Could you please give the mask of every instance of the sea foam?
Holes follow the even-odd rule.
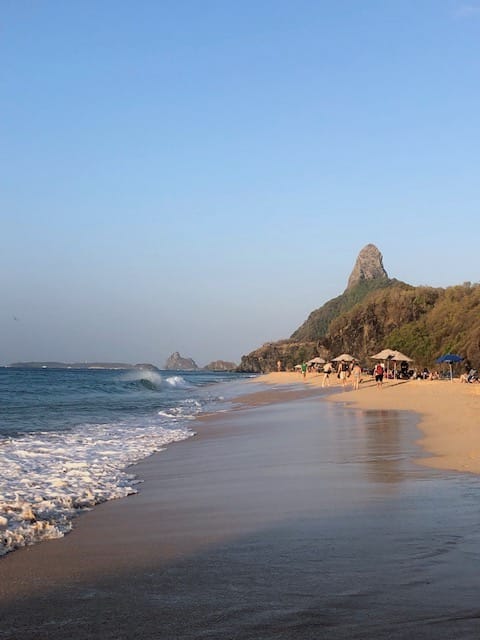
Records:
[[[121,422],[106,424],[80,425],[69,431],[30,433],[18,438],[0,438],[0,556],[15,549],[44,539],[61,537],[72,528],[72,520],[79,512],[107,500],[124,497],[137,492],[135,486],[139,482],[134,473],[129,473],[126,467],[159,450],[169,443],[186,439],[194,433],[183,424],[168,427],[161,426],[162,414],[155,418],[143,418],[141,423]],[[197,407],[187,406],[179,409],[175,416],[170,415],[167,423],[183,422],[198,411]]]

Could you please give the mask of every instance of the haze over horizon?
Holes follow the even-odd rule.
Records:
[[[410,0],[401,3],[262,0],[258,2],[168,1],[65,3],[49,0],[40,3],[3,2],[0,12],[0,53],[2,57],[0,148],[1,273],[0,365],[16,361],[100,361],[149,362],[161,366],[174,350],[202,366],[215,359],[236,361],[263,343],[289,337],[315,308],[343,292],[359,251],[369,242],[379,247],[388,276],[416,285],[448,286],[478,280],[480,105],[480,1]]]

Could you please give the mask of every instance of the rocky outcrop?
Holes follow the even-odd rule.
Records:
[[[204,367],[206,370],[213,371],[223,371],[221,372],[230,371],[236,371],[237,367],[236,363],[221,360],[217,360],[208,364]]]
[[[383,259],[382,255],[376,246],[372,244],[367,244],[360,252],[355,263],[354,267],[348,280],[347,290],[353,287],[359,283],[366,280],[371,280],[388,279],[388,275],[383,266]]]
[[[332,344],[332,337],[329,330],[331,325],[337,318],[342,316],[375,292],[402,284],[395,280],[389,279],[382,262],[382,255],[375,245],[369,243],[359,253],[353,270],[349,278],[347,287],[344,293],[330,300],[321,307],[313,311],[299,328],[291,335],[290,339],[266,344],[242,358],[239,370],[243,371],[262,372],[276,370],[278,359],[282,364],[282,369],[288,369],[299,363],[304,359],[309,359],[316,356],[330,357],[335,349],[336,344]]]
[[[275,371],[279,360],[283,370],[317,355],[328,360],[343,352],[351,353],[366,365],[372,363],[371,355],[387,347],[405,353],[420,367],[435,367],[438,356],[449,351],[459,354],[480,369],[480,283],[467,283],[446,288],[416,287],[389,277],[383,267],[381,254],[374,245],[367,245],[359,254],[345,291],[311,313],[307,319],[294,333],[289,340],[269,343],[242,357],[239,370],[247,372]]]
[[[185,371],[198,370],[198,366],[192,358],[185,358],[181,356],[179,352],[174,352],[167,360],[164,367],[165,370],[181,370]]]
[[[347,287],[343,293],[327,302],[321,307],[313,311],[305,321],[290,337],[293,341],[303,341],[322,340],[328,332],[330,324],[334,319],[360,302],[373,291],[396,285],[398,281],[394,279],[390,279],[383,267],[381,254],[375,245],[369,243],[359,253],[353,270],[349,278]]]
[[[325,357],[326,351],[318,342],[297,342],[290,340],[285,340],[277,342],[268,343],[241,358],[241,363],[237,369],[238,371],[242,372],[265,373],[278,370],[279,366],[281,371],[288,371],[293,370],[295,365],[317,356]]]

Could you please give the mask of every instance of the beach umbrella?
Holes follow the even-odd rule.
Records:
[[[343,361],[348,362],[355,360],[355,358],[349,354],[345,353],[344,353],[332,359],[332,361],[339,362]]]
[[[326,361],[323,358],[319,357],[315,357],[307,362],[308,365],[315,364],[325,364]]]
[[[397,361],[398,362],[410,362],[413,360],[401,352],[399,351],[395,351],[393,356],[392,359],[394,362],[394,378],[396,378]]]
[[[412,358],[409,357],[399,351],[395,351],[394,354],[395,354],[392,358],[392,360],[397,361],[401,361],[412,362]]]
[[[409,362],[413,360],[401,352],[397,350],[393,350],[387,348],[376,354],[372,356],[370,356],[372,359],[385,360],[387,361],[387,379],[388,377],[388,362],[393,360],[394,364],[394,377],[396,377],[396,363],[404,361]]]
[[[452,363],[457,363],[462,361],[463,357],[459,355],[450,353],[448,353],[441,356],[435,361],[438,363],[447,363],[449,364],[450,374],[450,379],[452,382],[453,378],[452,367]]]
[[[389,361],[394,359],[394,357],[397,352],[391,349],[387,348],[372,356],[369,356],[373,359],[380,360],[386,360],[387,362],[387,380],[389,377]]]
[[[391,349],[385,349],[374,355],[370,356],[372,359],[385,360],[389,360],[394,359],[394,357],[397,352]]]

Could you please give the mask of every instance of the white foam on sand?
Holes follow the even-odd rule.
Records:
[[[128,472],[127,467],[153,453],[161,450],[169,443],[186,439],[194,434],[183,422],[193,416],[189,412],[197,413],[199,407],[192,407],[167,420],[171,427],[161,426],[166,417],[161,414],[152,418],[143,418],[135,424],[131,422],[117,422],[113,424],[103,424],[81,425],[70,431],[32,433],[16,438],[7,438],[0,440],[0,556],[20,547],[45,539],[61,537],[72,528],[72,520],[79,512],[107,500],[124,497],[137,492],[135,486],[139,482],[134,473]]]

